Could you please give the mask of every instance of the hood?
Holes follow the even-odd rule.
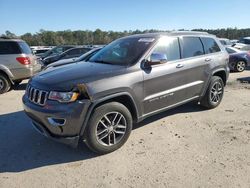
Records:
[[[76,58],[71,58],[73,59],[65,59],[57,61],[48,65],[46,68],[52,67],[56,67],[68,64],[76,62]]]
[[[31,78],[30,83],[35,87],[45,90],[68,91],[72,90],[77,84],[93,82],[102,79],[114,76],[121,74],[126,70],[125,66],[107,64],[87,62],[82,63],[78,62],[62,66],[57,67],[43,71]]]

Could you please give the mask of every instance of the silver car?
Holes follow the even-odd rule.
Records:
[[[0,94],[4,93],[8,91],[12,85],[17,84],[18,84],[23,80],[29,78],[41,70],[41,65],[38,61],[36,56],[34,56],[30,48],[25,41],[18,39],[10,39],[0,38]]]

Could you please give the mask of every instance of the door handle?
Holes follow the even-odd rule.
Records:
[[[205,62],[208,62],[212,60],[211,58],[207,58],[206,57]]]
[[[181,68],[185,66],[182,64],[177,64],[176,68]]]

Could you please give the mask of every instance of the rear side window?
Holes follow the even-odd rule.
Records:
[[[75,55],[80,53],[80,49],[76,48],[77,49],[68,50],[70,51],[66,52],[68,55]]]
[[[180,51],[178,39],[176,38],[166,37],[168,38],[162,37],[159,42],[156,46],[152,53],[158,53],[165,54],[167,58],[168,61],[172,61],[180,59]]]
[[[212,38],[201,38],[202,42],[204,46],[205,53],[207,54],[219,52],[221,51],[218,45],[214,39]]]
[[[17,43],[18,42],[10,41],[6,42],[2,41],[0,43],[0,53],[1,55],[14,54],[20,54],[21,52],[19,47]]]
[[[27,44],[28,43],[22,42],[18,42],[19,45],[21,49],[22,53],[27,54],[32,54],[32,52],[30,48]]]
[[[183,57],[183,58],[187,58],[203,55],[204,53],[203,47],[201,41],[198,37],[183,37],[182,41]]]

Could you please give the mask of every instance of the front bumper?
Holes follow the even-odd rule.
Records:
[[[85,117],[90,104],[89,100],[78,101],[73,103],[69,103],[65,104],[54,101],[47,100],[46,105],[44,106],[40,106],[33,103],[28,99],[25,94],[23,97],[23,105],[25,113],[31,118],[34,126],[41,134],[56,141],[76,147],[78,143],[79,139],[81,135],[80,134]],[[53,124],[50,120],[51,118],[56,119],[65,120],[63,124],[59,125]]]

